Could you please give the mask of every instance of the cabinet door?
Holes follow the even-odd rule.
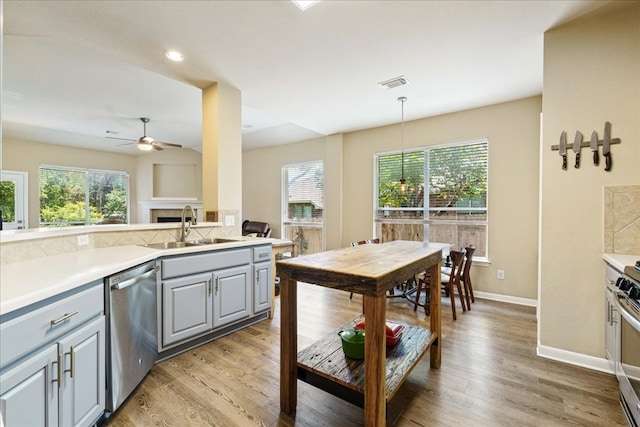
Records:
[[[605,301],[605,311],[606,309],[605,317],[606,321],[605,328],[605,357],[608,361],[611,369],[615,374],[616,370],[616,365],[618,358],[618,343],[619,317],[618,312],[612,302],[615,297],[609,288],[605,288],[605,292],[606,296]]]
[[[173,344],[194,336],[210,331],[212,327],[212,273],[203,273],[164,281],[162,285],[162,331],[163,347]]]
[[[238,267],[214,271],[214,317],[213,324],[214,328],[251,316],[251,292],[252,276],[251,265]]]
[[[254,264],[254,275],[253,298],[253,308],[255,314],[266,310],[271,310],[272,298],[272,269],[271,262],[263,262]]]
[[[62,354],[63,372],[63,377],[60,400],[60,423],[61,427],[72,426],[90,426],[101,416],[105,408],[105,318],[101,316],[67,336],[59,342],[59,350]]]
[[[5,426],[18,427],[49,427],[58,426],[58,355],[58,346],[54,344],[28,358],[13,368],[0,375],[0,411]]]

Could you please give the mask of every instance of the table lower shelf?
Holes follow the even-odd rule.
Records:
[[[346,357],[342,349],[341,337],[337,333],[342,330],[352,329],[354,324],[361,320],[363,316],[359,316],[354,319],[342,325],[333,332],[298,353],[297,360],[297,375],[299,379],[358,406],[364,407],[364,360],[357,360]],[[415,366],[437,338],[437,334],[427,329],[413,326],[404,325],[405,327],[402,337],[394,347],[387,347],[386,354],[386,387],[385,394],[387,403],[391,400],[399,388]]]

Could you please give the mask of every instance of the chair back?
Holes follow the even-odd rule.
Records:
[[[472,264],[473,255],[476,249],[474,245],[470,245],[466,247],[465,248],[465,261],[462,274],[461,276],[463,281],[466,278],[468,278],[470,273],[470,269]]]
[[[253,234],[255,233],[257,237],[270,237],[272,231],[268,223],[263,222],[251,221],[244,221],[243,224],[242,235],[245,236],[249,234]]]
[[[450,281],[455,284],[459,282],[463,268],[462,267],[464,259],[464,253],[460,251],[455,251],[450,251],[451,264],[451,268]]]

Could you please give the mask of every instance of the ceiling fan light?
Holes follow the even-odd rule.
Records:
[[[180,52],[171,50],[172,51],[167,51],[165,52],[165,56],[170,60],[176,62],[181,62],[184,60],[184,56]]]
[[[153,146],[149,143],[139,142],[137,145],[138,149],[142,151],[149,151],[153,150]]]

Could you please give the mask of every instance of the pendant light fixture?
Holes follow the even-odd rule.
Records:
[[[398,98],[398,100],[401,104],[401,172],[400,187],[399,189],[402,194],[406,191],[406,181],[404,175],[404,104],[407,100],[407,98],[403,96]]]

